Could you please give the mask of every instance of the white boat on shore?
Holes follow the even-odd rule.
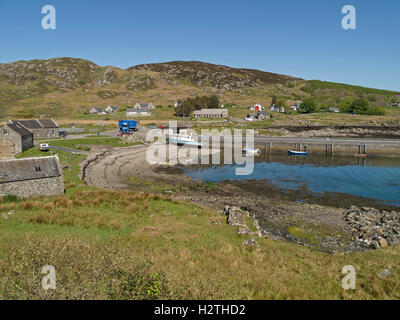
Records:
[[[251,148],[247,147],[249,146],[244,146],[246,147],[242,149],[243,152],[249,155],[257,155],[261,154],[261,152],[259,149]]]
[[[193,136],[187,135],[172,135],[168,136],[168,142],[174,144],[182,146],[185,145],[192,146],[201,147],[201,142],[198,142],[200,141],[194,139]]]

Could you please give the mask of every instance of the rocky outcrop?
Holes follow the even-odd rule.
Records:
[[[102,74],[100,78],[97,82],[98,86],[103,87],[104,87],[110,84],[116,80],[117,78],[117,74],[113,70],[111,67],[107,67],[103,74]]]
[[[253,87],[260,87],[268,84],[283,83],[290,81],[301,80],[288,76],[255,70],[247,69],[238,69],[220,65],[211,64],[195,61],[175,61],[173,62],[141,65],[130,68],[129,70],[146,70],[158,72],[164,75],[165,80],[171,78],[176,79],[180,79],[188,81],[199,88],[205,86],[210,87],[224,91],[240,91],[246,88]]]
[[[133,91],[144,91],[152,89],[154,89],[156,80],[154,77],[152,77],[145,75],[136,75],[131,77],[129,82],[126,86],[126,89]]]
[[[257,219],[256,221],[255,216],[251,215],[248,211],[244,211],[238,207],[232,206],[225,206],[223,210],[223,214],[227,216],[227,221],[230,226],[234,226],[238,227],[238,234],[258,236],[259,238],[264,236],[259,225]],[[246,216],[251,218],[253,226],[256,231],[252,231],[246,221]]]
[[[390,211],[392,212],[384,211],[380,211],[374,208],[363,207],[359,208],[352,206],[344,215],[346,220],[352,228],[352,234],[354,239],[373,249],[384,248],[391,245],[396,245],[400,244],[400,212]]]
[[[253,238],[251,238],[251,239],[243,241],[242,244],[250,247],[259,247],[258,242]]]
[[[90,81],[93,78],[100,67],[89,61],[80,59],[66,58],[55,58],[57,59],[22,61],[4,64],[0,64],[0,77],[7,81],[9,84],[22,85],[29,81],[41,81],[62,88],[68,88],[72,89]]]

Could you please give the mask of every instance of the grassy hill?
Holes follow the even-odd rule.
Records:
[[[273,96],[283,97],[290,103],[296,100],[302,100],[309,97],[315,97],[318,103],[335,105],[341,99],[347,97],[365,98],[382,107],[389,107],[392,101],[400,101],[400,93],[396,92],[318,81],[308,81],[288,76],[249,69],[240,69],[194,61],[187,62],[179,61],[164,63],[139,65],[124,70],[110,66],[101,67],[87,60],[68,58],[55,58],[48,60],[19,61],[0,65],[0,110],[2,118],[29,118],[43,116],[59,118],[86,118],[85,114],[93,105],[105,107],[109,104],[116,104],[122,109],[132,105],[139,101],[150,101],[154,104],[164,106],[161,118],[167,118],[173,115],[173,108],[166,109],[168,105],[173,105],[176,100],[198,95],[211,95],[216,94],[223,103],[233,103],[244,108],[257,102],[269,106]]]

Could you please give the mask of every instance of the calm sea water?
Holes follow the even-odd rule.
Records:
[[[255,165],[253,174],[249,176],[235,176],[235,168],[239,165],[225,165],[190,168],[185,168],[185,174],[195,179],[213,182],[228,180],[263,180],[283,189],[296,189],[303,186],[316,193],[329,192],[336,192],[376,199],[400,207],[400,159],[382,158],[359,159],[351,158],[314,158],[280,157],[259,160]]]

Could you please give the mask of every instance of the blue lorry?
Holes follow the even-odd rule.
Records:
[[[129,134],[133,132],[133,131],[137,131],[139,128],[139,121],[135,120],[120,120],[119,123],[120,134]]]

